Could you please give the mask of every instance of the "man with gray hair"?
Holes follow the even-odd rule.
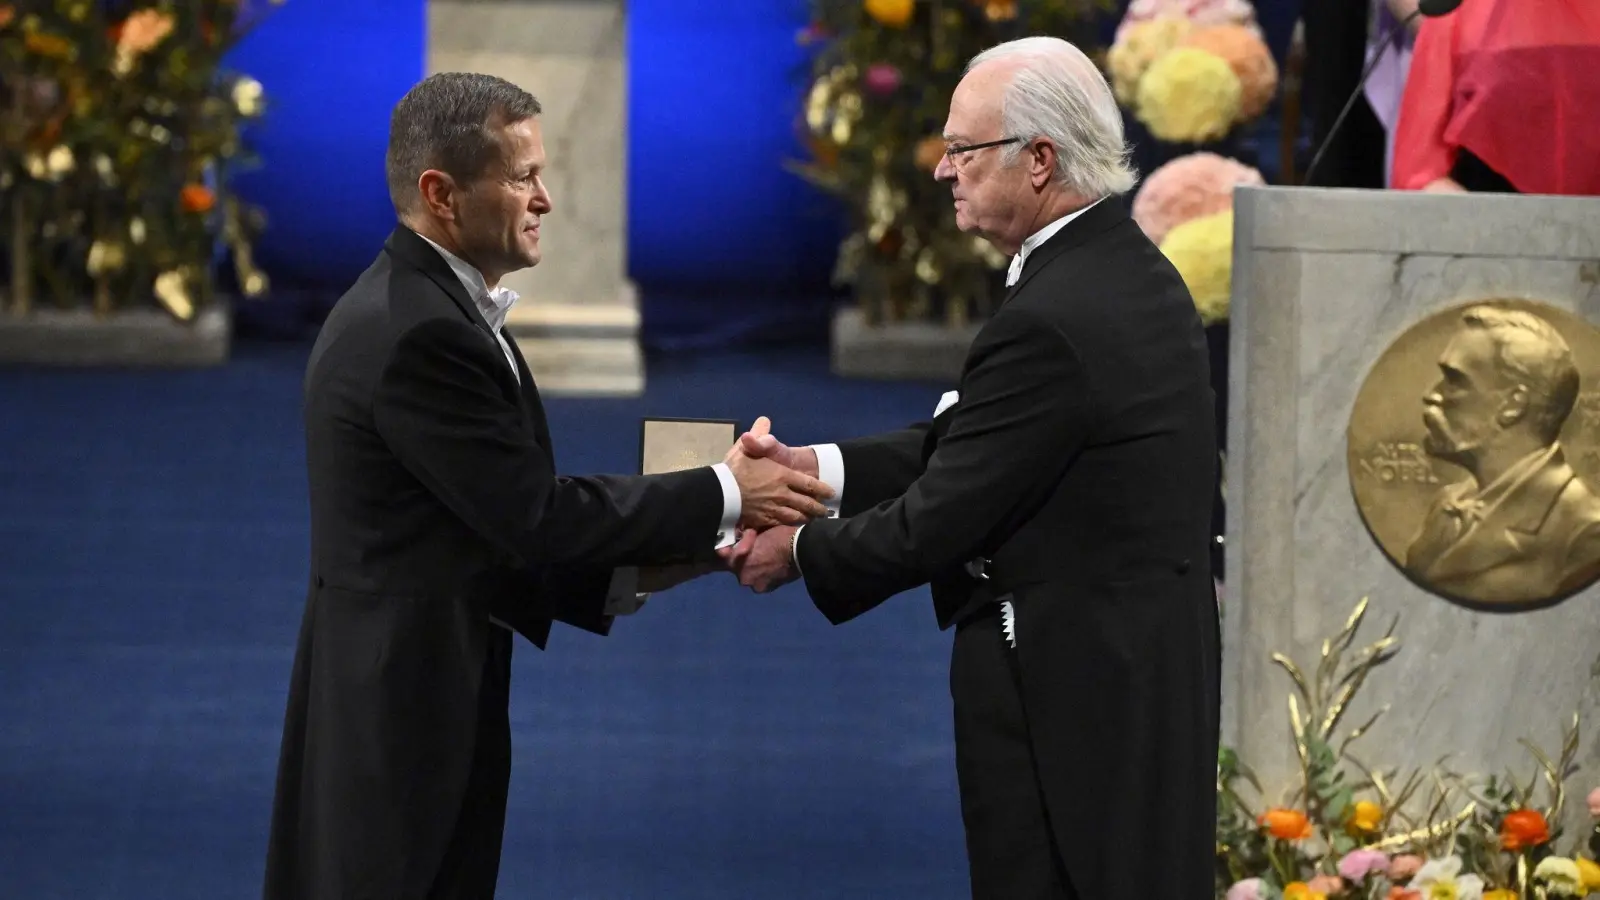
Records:
[[[725,463],[657,476],[558,477],[546,417],[527,364],[501,327],[516,297],[498,284],[506,274],[539,263],[542,221],[551,212],[537,99],[511,83],[484,75],[450,73],[431,77],[409,91],[393,112],[387,165],[390,193],[400,221],[374,262],[331,311],[311,353],[303,391],[311,520],[310,585],[291,677],[266,866],[265,900],[486,900],[495,894],[511,764],[508,707],[513,630],[543,649],[554,620],[606,635],[614,613],[637,609],[637,595],[722,567],[714,549],[733,540],[734,530],[821,516],[826,488],[792,468],[730,452]],[[636,565],[682,563],[641,573]]]
[[[903,591],[929,583],[940,628],[955,628],[950,672],[957,770],[974,898],[992,900],[1134,900],[1212,897],[1219,709],[1219,622],[1209,558],[1218,448],[1207,345],[1193,301],[1177,271],[1131,220],[1120,198],[1135,184],[1112,91],[1087,56],[1061,39],[1028,38],[993,48],[972,60],[950,103],[937,179],[950,186],[957,225],[1012,255],[1006,299],[974,339],[956,390],[940,400],[931,419],[888,434],[793,449],[769,435],[745,434],[740,449],[816,475],[835,489],[840,516],[747,532],[724,554],[746,584],[761,592],[798,578],[827,619],[843,624]]]

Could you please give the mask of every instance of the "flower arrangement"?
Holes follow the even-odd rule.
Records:
[[[1576,838],[1561,852],[1559,827],[1578,746],[1577,718],[1566,729],[1561,752],[1553,757],[1528,740],[1522,742],[1538,765],[1530,779],[1469,777],[1438,766],[1402,779],[1366,765],[1349,748],[1376,723],[1383,710],[1342,736],[1337,735],[1347,709],[1373,670],[1398,652],[1393,623],[1381,639],[1350,654],[1368,604],[1362,600],[1337,636],[1324,642],[1320,659],[1311,674],[1280,653],[1273,656],[1296,688],[1289,698],[1290,729],[1301,770],[1300,783],[1272,802],[1253,804],[1244,798],[1247,787],[1257,799],[1266,797],[1257,777],[1228,747],[1219,753],[1218,794],[1217,897],[1221,900],[1542,900],[1600,892],[1600,867],[1593,860],[1600,847],[1600,826],[1589,836],[1587,848]],[[1600,821],[1600,789],[1589,794],[1589,812]]]
[[[851,287],[868,323],[915,320],[958,326],[991,310],[1008,260],[987,242],[957,230],[947,189],[931,177],[945,149],[941,136],[949,99],[970,57],[1001,41],[1030,34],[1075,35],[1108,0],[812,0],[812,23],[800,34],[801,43],[815,48],[800,128],[810,156],[790,169],[841,200],[850,219],[834,274],[835,284]]]
[[[15,315],[29,314],[41,292],[58,307],[71,308],[86,300],[101,317],[130,306],[158,305],[179,320],[190,320],[214,297],[213,264],[219,245],[227,250],[244,294],[257,297],[268,289],[267,276],[253,264],[252,241],[265,225],[260,211],[241,202],[229,189],[232,173],[253,161],[242,140],[241,129],[264,113],[266,98],[262,85],[247,76],[222,72],[222,58],[275,0],[256,8],[247,0],[110,0],[43,0],[17,7],[0,0],[0,101],[9,112],[0,131],[0,204],[9,234],[2,251],[8,271],[6,304]]]
[[[1236,128],[1261,116],[1277,92],[1278,69],[1255,21],[1253,8],[1244,0],[1136,0],[1126,12],[1107,56],[1107,65],[1118,99],[1132,108],[1136,118],[1159,140],[1177,143],[1200,144],[1221,140]]]

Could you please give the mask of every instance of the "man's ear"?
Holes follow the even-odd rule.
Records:
[[[1035,189],[1042,189],[1052,181],[1055,176],[1058,160],[1057,149],[1049,139],[1039,139],[1027,149],[1027,159],[1031,181]]]
[[[452,177],[443,171],[428,168],[419,177],[418,186],[422,208],[435,218],[448,221],[455,221],[454,204],[460,189]]]

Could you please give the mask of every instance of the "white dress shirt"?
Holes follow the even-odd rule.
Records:
[[[520,375],[513,352],[502,331],[506,316],[519,298],[515,292],[505,287],[489,288],[483,275],[473,266],[424,236],[424,240],[438,252],[456,275],[491,329],[509,365],[520,381]],[[637,592],[638,567],[620,567],[614,570],[605,603],[605,613],[609,615],[627,615],[637,611],[649,595]],[[736,481],[726,464],[719,462],[711,467],[718,479],[723,492],[723,513],[716,544],[718,549],[735,543],[737,526],[742,508],[742,497]],[[506,627],[504,623],[494,619],[496,624]]]
[[[834,489],[834,496],[825,502],[831,517],[837,516],[844,490],[845,478],[843,459],[837,444],[811,445],[817,457],[819,479]],[[1022,246],[1012,259],[1006,281],[1008,288],[1017,283],[1028,255],[1056,234],[1070,222],[1100,202],[1096,200],[1080,209],[1054,220],[1025,239]],[[1002,609],[1004,634],[1011,646],[1015,647],[1015,613],[1011,602],[1005,601]],[[953,391],[942,394],[933,416],[937,417],[959,401],[959,393]],[[796,551],[794,563],[796,572],[800,571],[797,552],[799,536],[805,526],[801,525],[794,537]]]

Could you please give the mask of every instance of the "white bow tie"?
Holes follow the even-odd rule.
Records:
[[[498,333],[501,329],[509,311],[519,298],[517,293],[505,287],[498,287],[487,292],[487,302],[481,310],[492,330]]]

